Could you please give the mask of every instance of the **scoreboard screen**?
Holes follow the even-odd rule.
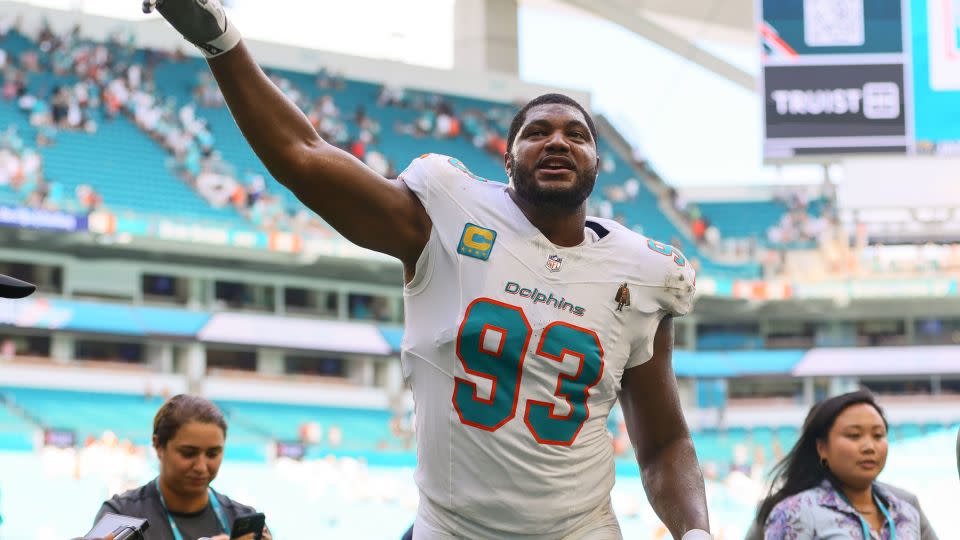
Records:
[[[960,0],[760,0],[759,36],[762,44],[762,87],[765,135],[764,154],[768,160],[869,153],[913,154],[960,154],[960,123],[954,120],[960,112]]]

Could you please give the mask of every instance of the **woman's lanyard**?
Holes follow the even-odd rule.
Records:
[[[873,498],[884,517],[890,530],[890,540],[896,540],[896,535],[895,524],[887,508],[874,491]],[[861,524],[865,540],[869,540],[872,538],[869,525],[865,518],[860,513],[844,495],[841,492],[840,495],[847,504],[853,508]]]
[[[208,487],[208,494],[209,502],[222,527],[222,532],[227,533],[230,529],[228,522],[220,503],[211,487]],[[156,488],[158,492],[161,505],[167,518],[173,535],[175,540],[184,540],[173,517],[167,507],[159,483],[159,477],[155,481]]]

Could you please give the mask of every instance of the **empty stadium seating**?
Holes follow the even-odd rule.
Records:
[[[44,389],[0,387],[0,394],[7,403],[15,404],[41,424],[36,427],[74,430],[80,442],[91,436],[97,438],[106,430],[112,431],[121,439],[129,439],[137,445],[150,445],[153,417],[162,402],[159,398],[147,398],[141,396]]]
[[[778,201],[769,200],[767,201],[709,202],[698,202],[697,205],[704,216],[721,231],[723,238],[755,238],[765,242],[767,229],[778,223],[781,218],[788,210],[787,206]]]
[[[32,449],[34,444],[33,437],[34,426],[25,419],[16,411],[12,407],[4,405],[0,402],[0,449],[24,451],[28,451]]]
[[[697,202],[696,204],[703,216],[719,229],[723,238],[748,238],[756,240],[760,245],[768,244],[768,230],[779,223],[790,210],[787,204],[779,200],[762,200],[758,201],[721,201]],[[808,202],[806,211],[809,216],[821,217],[827,202],[821,198]],[[790,242],[790,248],[804,248],[812,246],[813,242]]]
[[[322,430],[321,440],[317,446],[317,451],[334,449],[346,451],[367,451],[375,449],[392,440],[388,424],[392,414],[388,411],[381,410],[353,409],[302,405],[225,401],[216,402],[228,416],[231,422],[231,431],[236,425],[267,440],[294,441],[299,440],[299,430],[305,423],[316,423]],[[342,433],[342,443],[335,445],[330,444],[328,433],[332,426],[338,426]]]

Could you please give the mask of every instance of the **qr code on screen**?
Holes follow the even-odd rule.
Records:
[[[806,45],[812,47],[841,46],[861,46],[865,42],[864,0],[804,0],[804,37]]]

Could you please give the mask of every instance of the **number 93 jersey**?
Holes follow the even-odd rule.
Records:
[[[477,177],[456,159],[430,153],[415,160],[399,177],[420,200],[433,222],[431,236],[418,261],[414,277],[405,287],[406,324],[402,347],[403,372],[414,392],[418,457],[416,482],[439,521],[456,531],[493,530],[490,536],[522,534],[559,538],[607,500],[614,482],[614,456],[606,419],[618,395],[623,371],[650,360],[656,328],[664,315],[683,315],[690,310],[696,280],[691,265],[678,251],[633,232],[612,221],[588,218],[586,231],[594,241],[567,248],[556,247],[530,222],[512,200],[506,185]]]

